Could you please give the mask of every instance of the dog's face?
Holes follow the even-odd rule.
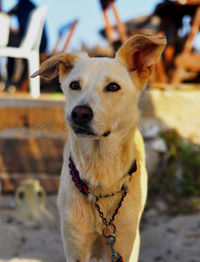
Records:
[[[73,68],[66,78],[65,76],[61,82],[63,91],[66,97],[66,118],[68,123],[72,128],[76,136],[87,136],[91,138],[98,138],[105,137],[118,131],[130,127],[130,123],[136,124],[137,118],[137,107],[138,89],[134,86],[131,78],[123,63],[117,59],[99,58],[91,58],[82,56],[77,59]]]
[[[61,86],[66,97],[66,119],[68,124],[76,137],[85,137],[94,139],[98,139],[112,135],[119,132],[124,133],[129,129],[137,125],[138,115],[137,103],[140,91],[144,87],[147,80],[152,71],[152,67],[159,57],[163,50],[166,42],[164,37],[149,37],[137,35],[133,37],[124,44],[117,53],[115,59],[107,58],[90,58],[86,55],[62,54],[51,58],[44,62],[38,72],[34,76],[39,75],[49,78],[54,78],[59,72]]]

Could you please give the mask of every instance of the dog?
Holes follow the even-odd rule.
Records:
[[[138,101],[140,94],[153,70],[154,65],[163,51],[166,44],[165,36],[156,36],[134,35],[117,52],[115,58],[90,58],[85,54],[75,54],[71,53],[59,54],[45,61],[33,77],[38,75],[51,79],[59,75],[61,87],[66,97],[66,105],[65,110],[68,133],[67,141],[64,150],[64,158],[57,202],[61,220],[61,231],[65,254],[67,262],[102,262],[117,261],[134,262],[138,261],[140,241],[139,230],[139,224],[145,204],[147,192],[147,174],[145,166],[145,155],[143,139],[138,129],[138,122],[139,116]]]

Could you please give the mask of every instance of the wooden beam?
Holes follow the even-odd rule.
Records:
[[[105,30],[107,38],[109,43],[112,44],[114,41],[114,29],[110,23],[108,17],[107,12],[106,14],[106,10],[102,10],[105,23]]]
[[[78,23],[78,19],[74,20],[74,21],[71,27],[67,38],[63,47],[61,51],[61,53],[65,52],[71,40],[73,34]]]
[[[0,156],[0,179],[2,183],[2,188],[4,193],[14,192],[19,185],[24,179],[32,177],[39,180],[44,187],[47,193],[56,193],[58,189],[59,179],[62,166],[63,150],[65,142],[65,138],[47,138],[43,137],[41,138],[8,138],[0,139],[0,147],[3,153]]]
[[[128,38],[127,34],[126,33],[126,28],[123,22],[121,21],[116,8],[115,5],[115,3],[114,2],[110,2],[109,5],[109,6],[113,11],[116,21],[116,24],[119,35],[119,37],[122,43],[124,43]]]

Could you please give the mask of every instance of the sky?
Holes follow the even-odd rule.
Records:
[[[99,0],[32,0],[35,4],[40,5],[47,5],[48,7],[46,25],[48,34],[49,42],[49,50],[52,50],[57,38],[59,27],[67,23],[72,21],[77,18],[79,19],[79,23],[77,26],[72,39],[69,46],[68,51],[80,48],[82,41],[90,47],[94,46],[98,44],[106,44],[101,37],[98,32],[100,29],[104,27],[104,21],[99,2]],[[120,18],[125,21],[137,16],[149,14],[154,10],[156,4],[160,2],[160,0],[116,0],[116,7],[118,11]],[[14,6],[17,2],[17,0],[2,0],[3,7],[3,11],[7,11]],[[15,27],[16,25],[16,21],[13,17],[11,24]],[[110,17],[112,22],[114,22],[113,16],[110,11]]]

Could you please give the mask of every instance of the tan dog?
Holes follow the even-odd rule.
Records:
[[[52,78],[59,74],[62,89],[66,97],[66,117],[68,129],[68,137],[64,152],[64,162],[62,170],[58,199],[58,203],[61,219],[61,230],[67,262],[77,262],[100,261],[104,262],[115,261],[134,262],[138,261],[139,246],[140,241],[139,232],[139,224],[146,200],[147,186],[147,176],[145,166],[145,155],[143,141],[137,128],[138,124],[139,111],[137,105],[140,92],[144,87],[152,71],[153,66],[160,56],[166,44],[165,37],[136,35],[129,39],[118,51],[115,58],[90,58],[86,55],[63,54],[50,58],[42,64],[40,70],[32,76],[39,75],[43,77]],[[68,166],[70,154],[82,181],[92,193],[87,196],[83,195],[72,180]],[[106,240],[102,234],[103,223],[95,206],[95,202],[99,205],[104,217],[109,221],[119,204],[121,199],[122,205],[116,213],[113,223],[116,227],[116,233],[112,231],[114,225],[106,226],[105,234],[114,233],[109,239],[107,234],[110,245],[106,245]],[[135,159],[137,164],[137,170],[132,175],[128,174]],[[97,203],[94,195],[98,196],[103,195]],[[119,255],[123,256],[123,260],[117,260]],[[115,240],[116,236],[116,242],[114,246],[111,240]],[[111,259],[111,255],[116,255],[115,259]]]

